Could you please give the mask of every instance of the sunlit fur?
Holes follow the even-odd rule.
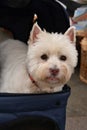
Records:
[[[33,32],[34,30],[32,29],[30,38],[28,42],[29,44],[28,48],[27,45],[17,40],[10,40],[12,39],[7,40],[1,44],[0,43],[1,61],[1,70],[2,68],[1,75],[1,80],[0,91],[3,92],[23,93],[37,93],[54,92],[61,91],[65,83],[66,84],[68,82],[77,64],[77,52],[75,47],[75,43],[72,42],[66,34],[50,33],[40,30],[40,31],[37,36],[34,40],[34,43],[32,40]],[[57,75],[55,76],[52,75],[49,70],[50,70],[50,68],[59,70]],[[29,73],[31,75],[38,85],[38,87],[34,85],[31,81],[29,77]],[[41,57],[44,53],[45,54],[48,56],[48,59],[46,60],[41,59]],[[59,57],[63,56],[61,55],[66,56],[66,60],[61,60],[61,58]]]

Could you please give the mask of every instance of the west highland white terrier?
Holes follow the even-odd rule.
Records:
[[[31,31],[29,40],[28,41],[28,46],[20,41],[11,39],[9,38],[0,43],[0,62],[1,66],[0,81],[0,92],[19,93],[43,93],[47,92],[48,93],[61,91],[63,87],[69,80],[77,64],[77,51],[75,45],[75,29],[74,27],[70,27],[65,33],[66,34],[50,33],[46,32],[46,30],[41,30],[37,23],[35,23]]]

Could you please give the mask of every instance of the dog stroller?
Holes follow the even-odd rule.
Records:
[[[68,98],[70,94],[70,88],[66,84],[61,92],[45,94],[24,94],[0,93],[0,130],[50,130],[65,130],[66,112],[66,107]],[[45,28],[47,31],[52,32],[60,32],[64,33],[70,25],[69,24],[69,18],[67,13],[64,7],[56,0],[8,0],[4,0],[0,2],[0,27],[3,27],[9,30],[13,33],[15,39],[18,39],[26,43],[28,39],[30,30],[31,30],[33,23],[33,18],[34,14],[37,14],[37,21],[41,28]]]

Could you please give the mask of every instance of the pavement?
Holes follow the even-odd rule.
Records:
[[[80,77],[80,73],[79,68],[76,68],[75,72],[72,76],[69,82],[68,83],[68,84],[71,88],[71,94],[68,100],[66,112],[66,130],[87,130],[87,84],[81,81],[79,77]]]

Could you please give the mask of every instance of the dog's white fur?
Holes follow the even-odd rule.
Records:
[[[63,34],[53,33],[49,33],[44,30],[43,32],[36,22],[35,23],[31,31],[29,40],[28,42],[29,46],[28,46],[20,41],[11,39],[7,39],[3,42],[0,43],[0,62],[1,66],[0,81],[0,92],[20,93],[37,93],[50,92],[54,92],[61,91],[65,83],[66,84],[67,83],[71,76],[77,64],[77,52],[75,46],[75,28],[71,27],[66,31],[64,35]],[[53,70],[57,69],[59,71],[58,72],[55,77],[50,71],[50,67]],[[33,84],[29,76],[29,74],[31,75],[33,79],[38,85],[37,87],[34,83]],[[47,59],[41,57],[45,57],[43,55],[47,56]]]

